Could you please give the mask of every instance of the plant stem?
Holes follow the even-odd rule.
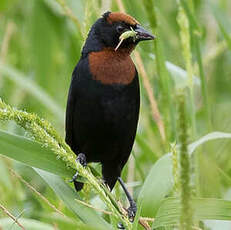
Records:
[[[194,92],[193,75],[193,71],[191,45],[191,39],[190,35],[189,22],[186,14],[181,4],[182,3],[179,3],[179,7],[177,19],[180,29],[181,45],[182,43],[183,56],[185,60],[188,77],[189,97],[190,103],[192,130],[192,137],[196,137],[196,116],[194,98]]]
[[[160,78],[161,86],[163,90],[163,95],[164,101],[162,102],[166,103],[165,107],[169,109],[165,115],[165,117],[166,117],[170,116],[171,130],[171,134],[170,136],[174,139],[175,139],[176,133],[176,128],[174,111],[174,107],[172,99],[171,90],[171,83],[169,74],[165,64],[165,56],[164,58],[162,47],[161,40],[159,40],[159,31],[157,18],[155,8],[153,2],[148,0],[144,0],[141,2],[143,2],[146,12],[147,13],[150,25],[151,25],[152,31],[157,37],[154,42],[154,48],[156,56],[156,60],[157,72]]]
[[[192,220],[192,214],[190,198],[191,200],[190,179],[190,160],[188,152],[187,143],[188,140],[187,125],[186,111],[185,104],[185,98],[184,94],[183,94],[178,97],[179,99],[179,127],[180,135],[179,133],[180,149],[180,172],[181,194],[181,210],[180,225],[180,229],[183,230],[191,230],[193,221]]]
[[[25,230],[25,229],[22,224],[19,223],[16,217],[11,214],[1,203],[0,205],[0,209],[2,209],[2,211],[14,221],[21,229]]]

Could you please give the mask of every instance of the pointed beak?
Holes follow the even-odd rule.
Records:
[[[155,38],[155,36],[150,33],[141,26],[139,25],[137,25],[135,31],[136,33],[137,31],[136,37],[136,41],[137,41],[140,42],[138,41],[149,40],[154,40]]]

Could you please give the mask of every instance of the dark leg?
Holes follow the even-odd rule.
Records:
[[[137,209],[135,201],[133,199],[129,193],[121,177],[118,177],[118,180],[122,187],[125,193],[130,205],[128,209],[127,208],[128,214],[128,216],[130,221],[133,222],[136,214]]]
[[[75,186],[77,191],[81,190],[83,186],[83,183],[79,182],[76,181],[77,178],[79,173],[78,172],[77,170],[76,172],[70,181],[70,182],[74,182]],[[76,162],[78,162],[84,167],[88,166],[87,165],[86,158],[85,154],[81,153],[79,153],[76,159]]]

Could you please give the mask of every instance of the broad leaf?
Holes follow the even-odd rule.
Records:
[[[30,230],[45,230],[43,229],[50,230],[54,230],[54,228],[52,225],[35,220],[34,219],[18,218],[18,221],[25,229]],[[22,230],[22,228],[17,225],[11,218],[2,218],[1,217],[0,222],[1,229],[18,230]]]
[[[27,230],[53,230],[55,229],[54,226],[37,220],[24,218],[19,218],[18,220],[21,225]],[[16,230],[22,230],[22,228],[17,225],[11,218],[1,218],[0,221],[0,227],[1,225],[2,229]],[[100,230],[100,228],[88,226],[83,224],[78,224],[75,229],[88,230]]]
[[[33,96],[45,106],[47,107],[47,109],[54,113],[60,120],[61,121],[63,121],[63,118],[64,112],[60,106],[52,99],[50,95],[47,94],[37,83],[33,81],[22,73],[12,67],[7,65],[0,62],[0,73],[4,74],[8,78],[16,83],[17,87],[21,87],[22,88]]]
[[[57,158],[53,152],[47,148],[41,146],[41,144],[23,137],[8,133],[0,130],[0,154],[4,155],[18,161],[30,166],[42,169],[55,174],[71,178],[74,174],[74,170],[67,168],[65,164],[62,160]]]
[[[191,154],[201,145],[209,141],[219,139],[231,139],[231,133],[217,132],[214,132],[210,133],[202,137],[198,140],[194,142],[188,146],[189,152]]]
[[[172,63],[173,62],[166,61],[166,66],[171,76],[174,81],[176,89],[183,88],[187,87],[188,85],[188,78],[186,70]],[[193,78],[193,83],[195,87],[200,87],[200,81],[198,77],[194,75]],[[155,60],[156,58],[154,54],[150,54],[149,56]]]
[[[146,179],[142,188],[139,195],[138,202],[139,206],[142,202],[142,206],[141,215],[144,216],[154,217],[158,209],[162,199],[164,199],[171,189],[173,185],[172,171],[172,167],[170,154],[167,154],[161,158],[155,163]]]
[[[194,219],[197,220],[231,220],[231,201],[224,200],[220,199],[206,198],[194,198],[191,202],[192,207],[194,211]],[[152,227],[154,229],[158,227],[165,226],[170,226],[178,224],[178,221],[180,217],[180,202],[178,199],[174,198],[168,198],[162,202],[162,204],[159,209]]]
[[[69,209],[73,211],[83,222],[93,227],[99,227],[100,229],[104,229],[106,230],[111,229],[111,226],[101,217],[96,213],[96,211],[86,206],[79,203],[79,202],[75,201],[75,199],[81,199],[77,192],[76,192],[61,179],[60,177],[50,173],[44,171],[39,169],[35,169],[35,170],[46,182],[63,201]]]

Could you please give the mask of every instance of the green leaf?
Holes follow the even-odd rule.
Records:
[[[96,212],[96,211],[90,208],[75,201],[75,199],[81,199],[77,192],[76,192],[61,179],[60,177],[50,173],[44,171],[39,169],[34,169],[46,182],[63,201],[69,209],[73,211],[84,223],[86,223],[91,226],[94,227],[107,230],[112,228],[111,227],[102,217],[100,217]]]
[[[219,4],[215,4],[209,1],[208,2],[208,3],[213,12],[213,16],[214,16],[220,29],[220,30],[224,37],[226,41],[228,47],[231,51],[231,37],[229,33],[230,26],[230,22],[228,17],[223,13],[218,5]]]
[[[54,230],[54,227],[52,225],[35,220],[31,219],[21,218],[18,219],[19,222],[25,229],[30,230],[45,230],[43,229],[50,230]],[[1,217],[0,222],[1,229],[18,230],[22,230],[22,228],[17,225],[11,218],[2,218]]]
[[[68,169],[64,162],[60,159],[57,158],[53,151],[41,146],[41,144],[23,137],[8,133],[0,130],[0,154],[4,155],[18,161],[30,166],[42,169],[55,174],[71,178],[75,173],[73,169]]]
[[[225,29],[223,25],[219,22],[218,23],[219,27],[227,43],[227,45],[231,51],[231,37]]]
[[[9,170],[8,170],[6,165],[5,162],[4,162],[2,157],[0,157],[0,176],[1,174],[0,180],[0,184],[4,187],[8,188],[9,190],[13,190],[13,188],[12,181],[10,179]]]
[[[38,85],[33,81],[29,79],[30,78],[26,76],[22,73],[10,66],[5,64],[0,63],[0,73],[4,74],[7,77],[11,80],[14,81],[17,86],[22,88],[33,96],[45,106],[63,122],[64,112],[58,104]]]
[[[143,135],[137,134],[136,137],[136,141],[137,145],[141,148],[144,153],[145,151],[145,158],[146,156],[149,161],[152,160],[152,162],[155,162],[157,159],[157,157],[150,146],[149,145],[142,136]]]
[[[189,152],[191,154],[201,145],[209,141],[219,139],[231,139],[231,133],[217,132],[214,132],[210,133],[202,137],[198,140],[194,142],[188,146]]]
[[[161,201],[170,191],[173,185],[172,170],[172,164],[170,154],[167,154],[161,158],[155,163],[145,181],[138,198],[138,207],[142,202],[142,206],[141,215],[144,216],[154,217],[160,205]]]
[[[18,220],[21,225],[27,230],[54,230],[54,226],[51,225],[37,220],[24,218],[19,218]],[[3,228],[1,229],[18,230],[23,230],[10,218],[1,218],[0,221],[0,226]],[[101,230],[101,228],[97,228],[96,226],[92,227],[84,224],[76,223],[75,225],[75,229],[88,230]],[[57,223],[57,219],[56,222],[54,223]],[[63,229],[62,227],[61,229]]]
[[[231,220],[231,201],[224,200],[220,199],[208,198],[194,198],[191,202],[193,210],[194,210],[194,219],[197,220]],[[174,198],[168,198],[163,201],[161,206],[158,212],[152,227],[154,229],[158,227],[175,225],[177,224],[180,217],[180,202],[178,199]]]
[[[186,70],[185,70],[179,66],[176,65],[171,62],[167,61],[165,63],[168,70],[175,84],[174,84],[176,89],[184,88],[188,86],[188,78]],[[194,75],[193,78],[193,82],[195,87],[200,87],[200,81],[198,77]],[[153,59],[155,60],[156,58],[154,54],[150,54],[149,56]]]

